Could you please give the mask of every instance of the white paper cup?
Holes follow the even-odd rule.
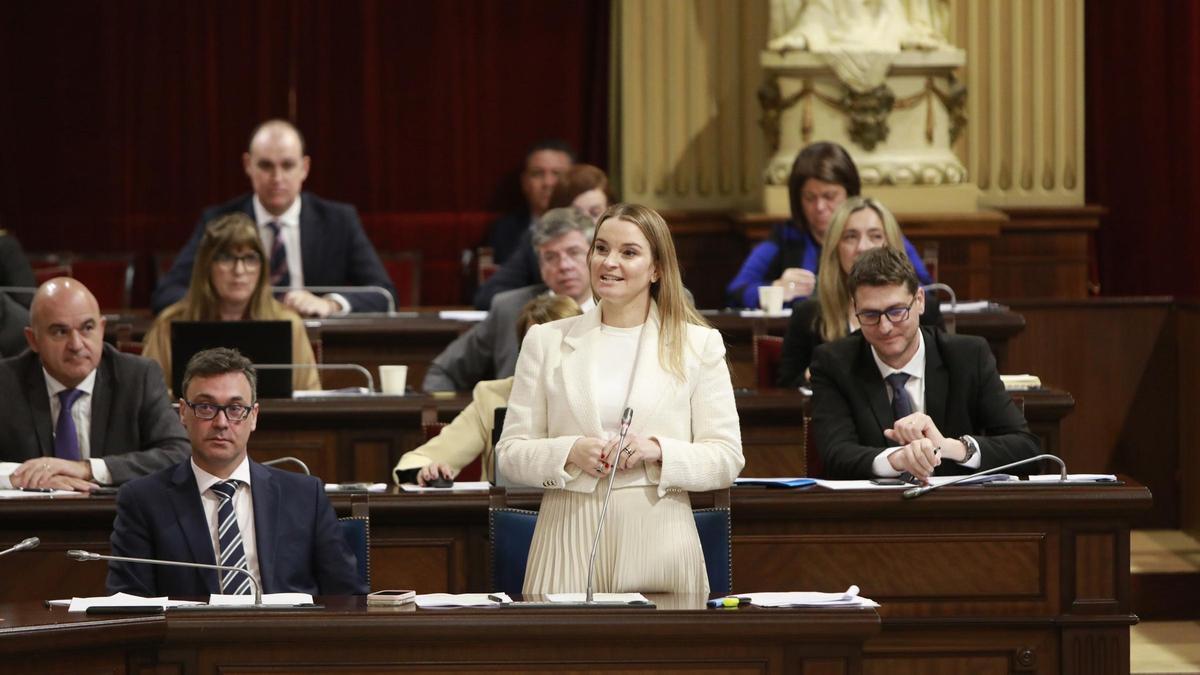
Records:
[[[761,286],[758,288],[759,296],[760,308],[768,314],[777,314],[782,313],[784,293],[784,289],[779,286]]]
[[[405,394],[407,373],[408,367],[405,365],[379,365],[381,391],[385,394],[396,395],[401,396]]]

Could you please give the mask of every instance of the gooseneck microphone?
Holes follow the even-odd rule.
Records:
[[[1043,460],[1051,460],[1060,466],[1060,478],[1058,482],[1037,483],[1039,484],[1052,485],[1068,483],[1069,481],[1065,463],[1059,458],[1051,454],[1042,454],[1013,462],[1005,465],[963,476],[948,482],[935,485],[930,485],[913,488],[904,491],[902,496],[906,499],[912,499],[937,489],[966,481],[975,478],[1003,471],[1010,468]]]
[[[11,553],[29,550],[37,547],[40,543],[40,539],[37,537],[30,537],[7,549],[0,552],[0,557]]]
[[[605,520],[614,483],[617,472],[617,464],[621,458],[621,454],[625,446],[625,441],[632,418],[632,411],[631,407],[626,407],[623,412],[620,428],[619,439],[616,445],[616,453],[613,459],[613,464],[601,513],[594,537],[589,563],[585,603],[594,603],[594,580],[595,564],[599,540]]]
[[[173,566],[210,569],[221,571],[236,571],[246,575],[250,580],[254,590],[254,607],[262,606],[262,595],[259,581],[245,568],[224,565],[208,564],[179,561],[158,560],[154,559],[105,555],[79,550],[68,550],[67,556],[78,561],[96,561],[101,560],[169,566]]]

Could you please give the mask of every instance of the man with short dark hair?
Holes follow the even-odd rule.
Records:
[[[255,220],[269,258],[263,271],[272,285],[292,289],[283,296],[282,302],[303,316],[323,317],[351,312],[379,312],[387,309],[387,300],[378,292],[356,292],[317,294],[304,290],[305,286],[379,286],[395,297],[394,288],[352,205],[331,201],[302,190],[311,165],[300,131],[286,120],[267,120],[255,128],[242,161],[254,192],[204,210],[192,236],[152,294],[151,307],[156,313],[182,298],[189,287],[194,259],[207,223],[224,214],[241,211]]]
[[[525,165],[521,175],[521,188],[527,203],[527,209],[503,216],[489,225],[486,244],[493,249],[493,260],[500,266],[491,277],[477,289],[473,301],[478,309],[489,310],[495,296],[502,292],[540,283],[538,263],[530,248],[532,230],[537,221],[548,208],[553,191],[576,160],[569,145],[562,140],[550,139],[533,144],[526,154]]]
[[[932,475],[965,474],[1037,455],[1040,445],[1004,387],[987,343],[979,337],[950,335],[917,324],[926,299],[913,268],[904,252],[885,247],[864,252],[853,266],[847,283],[862,331],[816,348],[812,364],[814,436],[829,478],[856,479],[898,476],[906,472],[922,482]]]
[[[484,244],[492,248],[494,261],[499,264],[506,262],[517,249],[522,236],[547,209],[553,189],[575,160],[574,153],[569,144],[559,139],[541,139],[527,149],[520,177],[521,190],[526,202],[526,209],[502,216],[489,225]]]
[[[548,291],[573,298],[584,312],[594,305],[586,259],[594,230],[592,219],[572,208],[560,208],[547,211],[533,228],[531,249],[536,257],[544,283],[534,284],[497,294],[485,319],[457,338],[433,360],[422,385],[425,391],[469,391],[480,381],[507,378],[514,374],[519,347],[517,323],[520,312],[530,300]]]
[[[46,281],[34,294],[30,312],[30,325],[23,330],[29,349],[0,363],[0,487],[50,488],[88,492],[102,485],[117,485],[177,463],[188,456],[188,441],[169,402],[161,368],[151,359],[122,353],[103,343],[105,320],[92,293],[78,280],[62,277]]]
[[[192,459],[126,484],[117,495],[117,512],[110,543],[116,556],[225,565],[244,569],[260,581],[263,593],[294,592],[322,595],[364,594],[368,590],[358,577],[356,563],[319,479],[263,466],[247,458],[247,443],[257,423],[256,376],[252,363],[234,349],[218,348],[198,352],[189,362],[183,379],[179,416],[192,442]],[[244,573],[184,567],[110,562],[107,586],[109,593],[124,592],[145,596],[169,596],[252,593],[252,586]]]

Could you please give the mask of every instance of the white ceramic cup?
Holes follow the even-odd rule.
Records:
[[[381,391],[385,394],[403,396],[405,393],[407,373],[408,367],[405,365],[379,365]]]
[[[759,296],[760,308],[768,314],[778,314],[782,312],[784,295],[784,289],[780,286],[761,286],[758,288]]]

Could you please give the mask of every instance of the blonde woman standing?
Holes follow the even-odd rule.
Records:
[[[546,488],[531,546],[523,591],[528,594],[585,591],[591,543],[604,499],[607,476],[618,473],[596,560],[595,591],[708,593],[707,575],[687,492],[729,487],[744,465],[739,424],[722,337],[696,311],[685,296],[671,234],[661,216],[644,206],[617,204],[601,215],[587,261],[597,306],[583,315],[530,328],[519,357],[503,435],[497,449],[501,471],[513,481]],[[633,409],[625,448],[615,447],[624,408]]]

